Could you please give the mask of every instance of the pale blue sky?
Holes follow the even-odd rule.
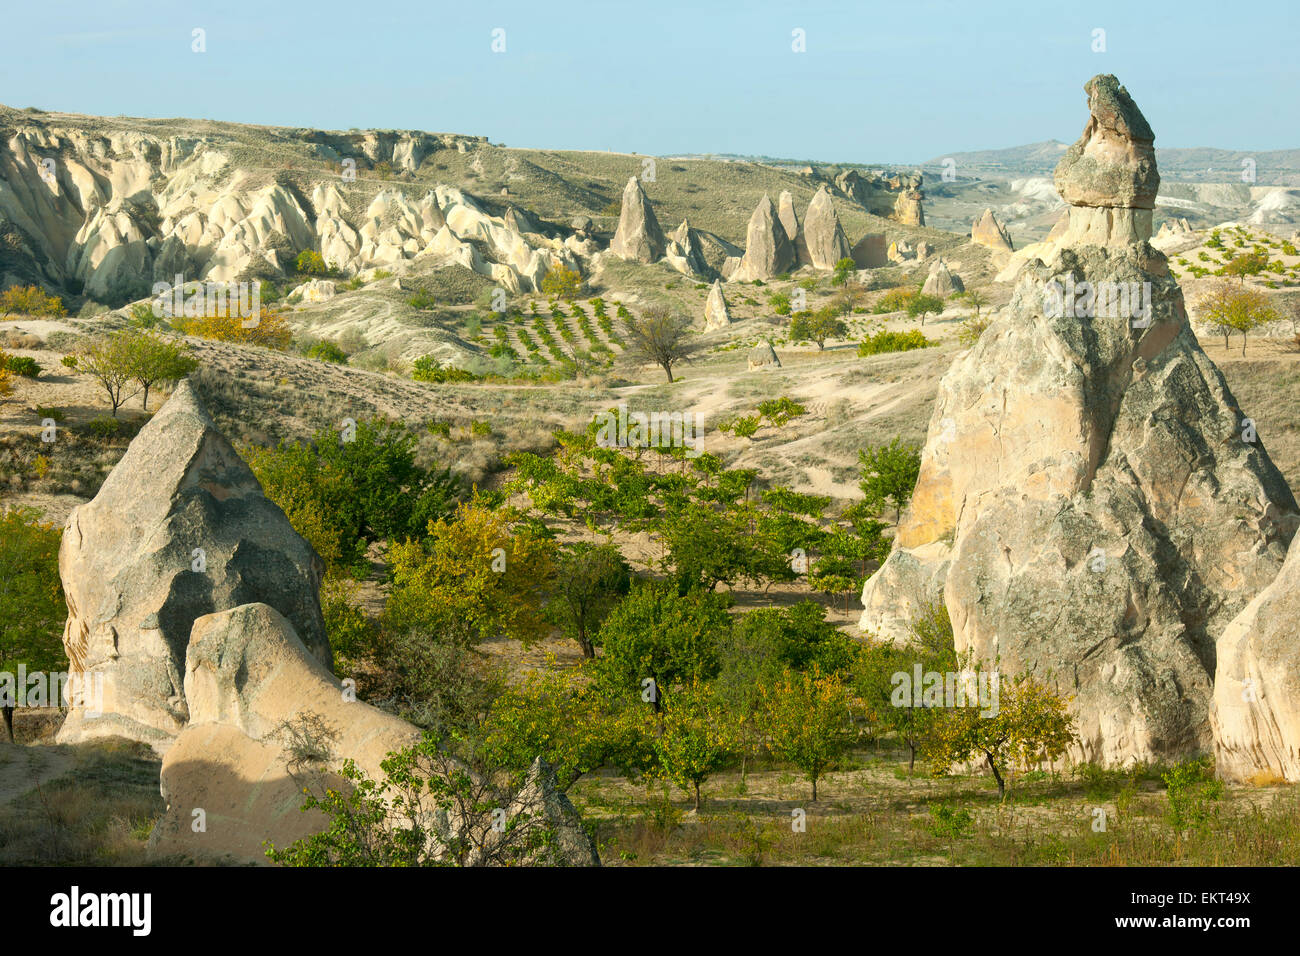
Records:
[[[513,146],[606,149],[657,154],[723,152],[856,162],[918,162],[953,152],[1077,137],[1086,116],[1081,86],[1093,73],[1114,72],[1138,101],[1164,147],[1210,146],[1256,150],[1300,147],[1299,2],[1286,0],[1149,2],[910,2],[868,3],[846,0],[686,2],[429,2],[421,3],[140,0],[40,1],[6,5],[5,57],[0,57],[0,103],[93,114],[196,117],[282,126],[411,128],[482,135]],[[191,52],[191,30],[205,29],[207,53]],[[492,53],[492,29],[505,29],[506,52]],[[1106,53],[1091,51],[1093,29],[1106,30]],[[806,53],[790,49],[795,28],[806,31]]]

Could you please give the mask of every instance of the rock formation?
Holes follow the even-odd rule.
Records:
[[[795,264],[794,250],[769,197],[765,195],[756,208],[749,221],[744,255],[739,265],[729,278],[734,281],[753,280],[766,280],[790,270]]]
[[[74,702],[58,739],[68,744],[110,734],[140,740],[163,750],[189,720],[189,704],[184,692],[185,654],[195,619],[253,601],[266,603],[290,620],[303,643],[321,662],[329,662],[331,654],[317,597],[322,566],[311,547],[295,532],[279,507],[265,497],[252,473],[213,424],[186,381],[142,429],[92,501],[73,510],[64,530],[58,563],[69,612],[63,639],[75,680],[89,696]]]
[[[835,210],[832,198],[826,187],[822,186],[810,202],[806,212],[803,228],[803,242],[809,264],[819,269],[833,269],[840,260],[851,257],[852,252]]]
[[[945,298],[964,291],[964,284],[959,277],[950,272],[944,260],[940,258],[933,265],[922,288],[924,294]]]
[[[1215,739],[1216,769],[1221,777],[1237,782],[1300,782],[1300,642],[1296,637],[1296,622],[1300,620],[1300,535],[1295,536],[1280,574],[1228,625],[1218,640],[1212,718]]]
[[[1152,241],[1152,245],[1167,255],[1174,255],[1194,248],[1201,243],[1201,239],[1195,232],[1186,218],[1169,219],[1163,223]]]
[[[918,261],[922,261],[929,257],[934,252],[929,242],[922,240],[916,244],[916,256]]]
[[[1080,142],[1063,157],[1056,182],[1070,202],[1071,225],[1050,264],[1036,260],[1025,266],[1009,307],[969,351],[959,356],[940,384],[911,507],[901,520],[893,552],[864,588],[862,628],[900,639],[916,606],[941,599],[952,618],[957,649],[999,663],[1003,674],[1029,670],[1071,695],[1080,741],[1075,757],[1109,763],[1177,759],[1211,749],[1210,709],[1217,641],[1236,615],[1276,577],[1299,519],[1294,498],[1215,367],[1190,331],[1182,295],[1163,258],[1140,234],[1142,218],[1122,202],[1142,202],[1156,174],[1146,159],[1151,131],[1114,77],[1097,77],[1087,85],[1091,118]],[[1089,147],[1107,130],[1104,155]]]
[[[800,222],[796,212],[792,195],[789,191],[782,191],[779,196],[777,205],[778,217],[787,237],[795,248],[797,264],[806,264],[806,254],[802,260],[799,256]]]
[[[628,182],[623,193],[620,217],[617,229],[610,245],[610,251],[620,258],[646,263],[656,262],[665,255],[667,243],[650,203],[637,177],[631,177]]]
[[[728,306],[724,296],[721,281],[715,280],[708,295],[705,306],[705,332],[714,331],[728,326],[732,322]]]
[[[781,367],[781,363],[770,341],[764,340],[752,348],[748,355],[747,366],[749,371],[767,370]]]
[[[972,242],[990,249],[994,252],[994,264],[1002,265],[1014,250],[1012,242],[1009,235],[995,217],[991,209],[986,208],[982,216],[973,223],[971,235]]]
[[[902,174],[896,173],[887,174],[851,169],[840,173],[835,178],[835,186],[841,193],[859,203],[868,212],[878,216],[890,218],[908,225],[924,225],[923,198],[922,186],[923,178],[921,173]]]
[[[668,241],[665,257],[670,265],[678,271],[692,277],[704,275],[711,271],[706,261],[698,233],[691,227],[688,220],[684,220]]]

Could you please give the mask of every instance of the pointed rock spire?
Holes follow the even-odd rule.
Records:
[[[628,182],[623,193],[619,224],[610,245],[610,251],[620,258],[647,263],[655,262],[664,256],[667,243],[650,203],[637,177],[631,177]]]

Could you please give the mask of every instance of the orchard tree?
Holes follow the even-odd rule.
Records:
[[[954,764],[983,759],[994,777],[1000,800],[1005,798],[1007,773],[1017,767],[1059,759],[1076,739],[1067,699],[1025,672],[1009,680],[1000,680],[994,670],[996,713],[990,716],[981,706],[952,707],[944,709],[928,742],[929,755],[936,768],[945,770]],[[967,667],[980,680],[989,679],[971,667]]]
[[[786,669],[777,680],[762,689],[762,703],[760,709],[760,726],[767,738],[768,749],[775,755],[799,768],[811,785],[811,800],[818,799],[818,781],[830,770],[835,768],[855,737],[849,691],[841,675],[822,674],[816,665],[806,673]]]
[[[680,595],[676,588],[660,583],[647,583],[634,587],[629,595],[610,613],[599,631],[604,653],[597,661],[598,674],[613,695],[626,699],[633,694],[641,697],[659,712],[663,700],[676,686],[712,679],[718,671],[718,643],[732,626],[723,597],[698,590]]]
[[[1233,288],[1229,282],[1218,282],[1199,302],[1206,322],[1215,328],[1225,338],[1225,351],[1229,346],[1230,333],[1239,332],[1242,336],[1242,356],[1246,354],[1247,335],[1249,331],[1280,318],[1279,313],[1272,307],[1267,296],[1258,289],[1241,287]]]
[[[659,773],[694,798],[694,811],[701,809],[701,785],[715,772],[723,767],[738,751],[739,741],[734,719],[718,702],[711,688],[697,680],[673,693],[666,703],[663,713],[662,732],[653,738]]]
[[[558,556],[554,590],[547,607],[550,615],[566,636],[577,642],[587,660],[595,657],[595,636],[606,617],[630,588],[630,569],[616,545],[577,542],[562,550]]]

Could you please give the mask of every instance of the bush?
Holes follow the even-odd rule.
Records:
[[[876,314],[880,314],[906,310],[911,300],[919,294],[918,290],[910,287],[899,286],[886,291],[876,303],[872,310]]]
[[[436,307],[436,299],[430,292],[424,289],[417,289],[413,295],[407,299],[407,303],[411,308],[422,311],[429,311]]]
[[[7,369],[14,374],[33,379],[39,377],[42,368],[35,359],[24,356],[9,356],[5,362]]]
[[[412,378],[416,381],[435,383],[445,383],[468,382],[481,380],[483,376],[478,376],[466,370],[454,367],[443,368],[437,359],[430,354],[419,358],[413,363]]]
[[[919,330],[910,330],[906,332],[897,332],[882,330],[874,335],[869,336],[858,345],[857,354],[861,357],[879,354],[911,350],[934,346],[939,343],[929,339]]]
[[[302,274],[317,276],[326,276],[331,274],[334,270],[328,265],[319,252],[312,250],[303,250],[297,256],[295,262],[296,271]]]
[[[286,350],[293,336],[282,313],[271,311],[267,306],[262,306],[258,318],[250,320],[240,316],[228,309],[225,313],[174,319],[172,324],[179,331],[185,334],[218,341],[259,346],[279,351]]]
[[[46,294],[40,287],[32,285],[23,287],[11,287],[0,294],[0,315],[7,315],[16,313],[37,316],[62,316],[66,314],[66,310],[60,298]]]
[[[106,439],[116,436],[121,431],[121,421],[115,418],[104,416],[99,416],[87,422],[86,429],[93,436]]]
[[[306,352],[307,357],[337,364],[347,364],[347,354],[336,344],[328,340],[320,340],[309,347]]]

